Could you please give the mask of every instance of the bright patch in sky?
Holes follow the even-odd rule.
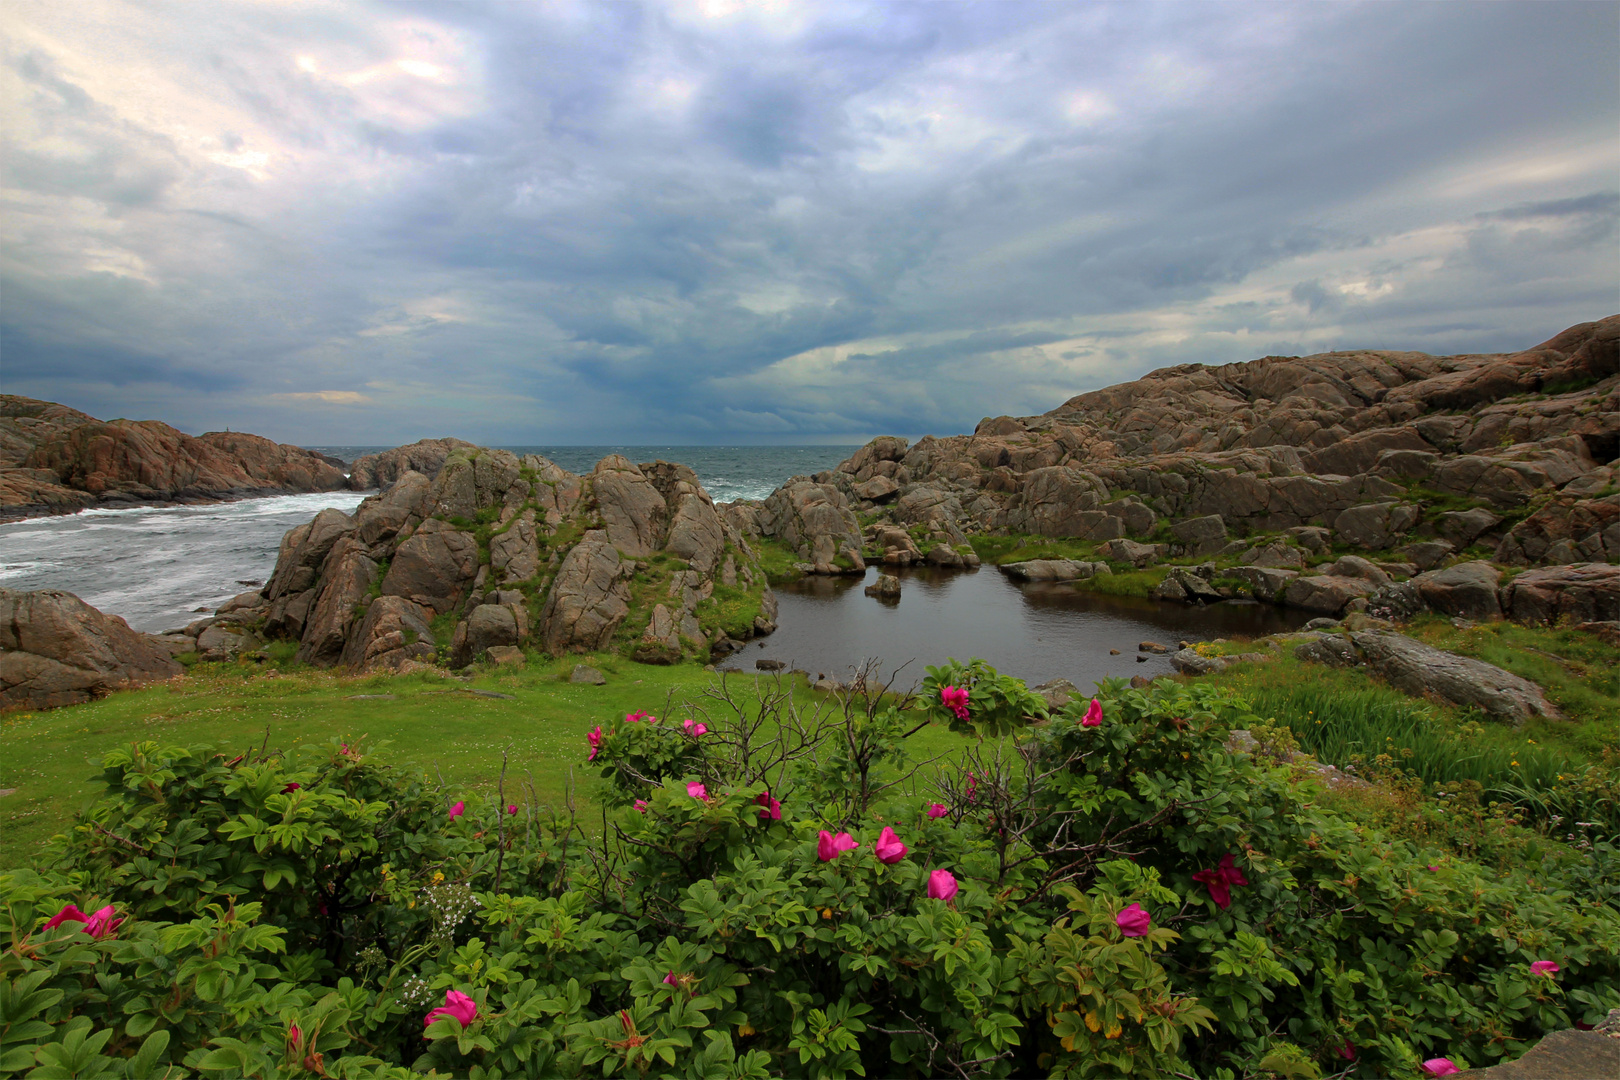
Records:
[[[1620,7],[1615,4],[1307,5],[739,2],[379,5],[223,0],[201,9],[110,0],[12,0],[0,53],[0,391],[59,400],[97,415],[159,417],[191,431],[229,427],[307,443],[389,443],[445,434],[494,443],[801,441],[969,430],[984,415],[1043,412],[1075,394],[1171,364],[1359,347],[1457,352],[1520,349],[1620,306]]]

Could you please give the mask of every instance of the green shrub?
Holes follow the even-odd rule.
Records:
[[[108,756],[106,797],[58,842],[59,868],[1,875],[0,1074],[272,1076],[713,1076],[986,1075],[1250,1077],[1264,1075],[1416,1076],[1419,1059],[1443,1054],[1465,1066],[1517,1055],[1544,1032],[1598,1019],[1620,999],[1620,912],[1573,897],[1555,870],[1497,875],[1337,816],[1278,769],[1226,750],[1228,729],[1257,721],[1238,697],[1210,685],[1101,683],[1096,708],[1081,700],[1055,715],[1021,684],[976,661],[931,668],[917,695],[851,691],[804,706],[788,692],[733,699],[722,680],[684,716],[617,718],[594,733],[589,755],[613,793],[599,829],[472,802],[451,819],[451,794],[340,745],[296,757],[137,746]],[[950,766],[912,759],[907,739],[933,723],[961,731],[966,746]],[[42,923],[65,903],[113,907],[124,920],[101,937]],[[1529,973],[1538,958],[1563,966],[1556,979]]]

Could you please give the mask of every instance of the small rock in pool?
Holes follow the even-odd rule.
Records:
[[[1110,655],[1121,655],[1121,650],[1117,649],[1110,649]]]
[[[1137,655],[1135,658],[1137,663],[1143,663],[1147,662],[1148,658],[1146,655]]]
[[[1146,653],[1165,654],[1170,652],[1169,648],[1159,643],[1151,641],[1141,641],[1138,647],[1139,651]]]
[[[763,671],[780,671],[786,668],[785,662],[777,660],[763,659],[755,660],[755,669]]]

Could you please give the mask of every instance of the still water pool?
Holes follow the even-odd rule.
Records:
[[[1102,677],[1152,676],[1173,671],[1166,655],[1137,662],[1137,644],[1150,640],[1175,648],[1176,642],[1259,636],[1300,628],[1312,613],[1249,602],[1228,602],[1202,607],[1150,600],[1102,596],[1063,583],[1019,584],[989,566],[967,572],[922,568],[899,571],[903,594],[896,603],[865,596],[863,589],[880,571],[871,568],[865,577],[810,577],[776,590],[780,606],[779,630],[735,655],[724,667],[753,671],[757,660],[779,660],[794,668],[844,679],[865,660],[876,659],[888,673],[906,664],[899,680],[906,685],[923,677],[925,665],[981,657],[1003,672],[1035,684],[1062,676],[1085,690]]]

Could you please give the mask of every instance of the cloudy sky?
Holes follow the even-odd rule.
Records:
[[[190,432],[230,427],[308,444],[392,443],[445,433],[490,443],[853,442],[875,433],[960,433],[986,415],[1032,413],[1160,366],[1366,346],[1448,352],[1515,350],[1620,308],[1620,4],[814,3],[147,3],[3,0],[0,24],[0,391],[62,401],[96,415],[164,419]]]

